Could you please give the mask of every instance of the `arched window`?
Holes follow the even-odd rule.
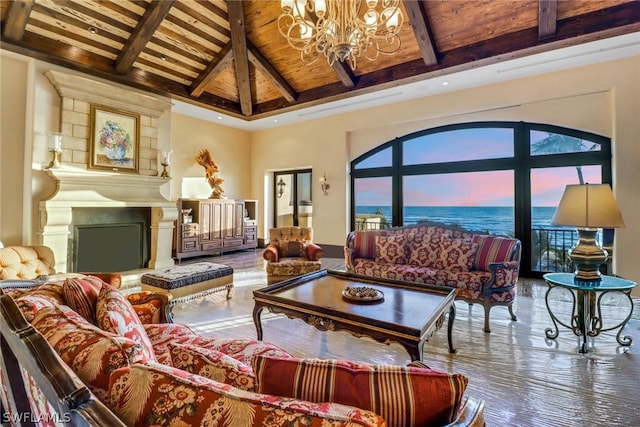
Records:
[[[582,183],[611,183],[611,148],[609,138],[589,133],[551,125],[519,122],[477,122],[439,127],[410,134],[381,145],[351,162],[352,204],[352,229],[379,228],[429,221],[461,226],[468,229],[487,233],[516,236],[523,244],[521,274],[531,277],[539,277],[547,271],[570,271],[566,253],[576,239],[575,231],[567,227],[551,226],[550,221],[566,185]],[[603,246],[611,245],[612,230],[604,230]]]

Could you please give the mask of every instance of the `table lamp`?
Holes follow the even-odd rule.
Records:
[[[613,228],[624,227],[624,222],[609,184],[580,184],[578,185],[567,185],[551,222],[552,225],[576,226],[578,235],[578,241],[568,252],[569,257],[575,266],[575,281],[595,285],[601,283],[601,276],[599,270],[600,265],[607,261],[608,253],[599,244],[596,238],[599,228]]]

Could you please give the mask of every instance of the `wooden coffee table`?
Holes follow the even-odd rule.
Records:
[[[298,318],[322,331],[346,330],[358,337],[368,336],[379,342],[387,344],[394,342],[401,344],[408,352],[412,361],[421,360],[424,342],[428,340],[436,329],[442,325],[445,315],[449,312],[447,337],[450,353],[456,353],[452,341],[452,330],[455,317],[454,290],[450,288],[372,278],[335,271],[320,270],[315,272],[284,281],[253,292],[255,303],[253,314],[258,340],[262,340],[263,334],[261,320],[261,312],[265,308],[274,313],[282,313],[291,318]],[[375,302],[354,302],[343,298],[342,291],[348,287],[366,287],[382,291],[384,298]]]

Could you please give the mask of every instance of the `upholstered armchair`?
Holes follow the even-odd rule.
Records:
[[[81,277],[86,274],[80,273],[57,273],[55,269],[55,255],[51,248],[47,246],[11,246],[0,248],[0,281],[5,280],[26,281],[35,280],[43,276],[48,276],[46,280],[51,282],[62,281],[68,277]],[[100,278],[104,281],[118,288],[121,286],[122,276],[118,273],[86,273]]]
[[[269,229],[269,244],[263,252],[263,258],[267,261],[266,268],[267,275],[282,276],[294,276],[309,273],[321,269],[321,259],[323,252],[321,247],[313,243],[313,229],[308,227],[281,227]]]

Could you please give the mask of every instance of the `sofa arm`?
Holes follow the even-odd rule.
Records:
[[[148,291],[144,291],[126,295],[127,300],[131,303],[136,313],[140,319],[141,323],[146,324],[173,323],[173,315],[170,304],[171,298],[170,294],[157,293]]]
[[[506,261],[508,262],[496,263],[491,263],[489,267],[493,277],[493,287],[498,287],[502,288],[515,285],[518,279],[519,271],[519,261]]]
[[[274,245],[270,244],[264,249],[263,254],[263,258],[266,260],[270,262],[277,262],[279,261],[279,257],[277,247]]]
[[[355,268],[353,262],[354,250],[350,248],[345,246],[344,249],[345,263],[346,271],[350,273],[355,273]]]
[[[489,264],[489,269],[492,275],[490,280],[483,284],[483,295],[485,298],[496,292],[504,292],[516,286],[518,280],[519,270],[519,261],[506,261],[508,262],[492,263]]]
[[[307,258],[311,261],[319,261],[322,257],[324,253],[322,248],[318,245],[313,243],[307,243],[305,250],[306,248]]]

